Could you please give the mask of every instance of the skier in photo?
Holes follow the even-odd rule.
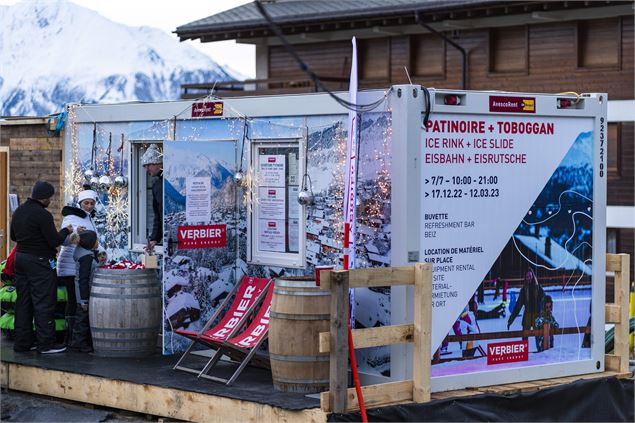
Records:
[[[154,220],[151,233],[145,248],[146,252],[152,252],[155,246],[161,243],[163,236],[163,156],[157,144],[151,144],[141,157],[142,165],[150,176],[156,178],[152,185],[152,189],[153,199],[152,204],[154,215]]]
[[[464,335],[475,334],[481,333],[475,314],[466,306],[463,311],[458,320],[460,328],[460,333]],[[477,351],[483,356],[486,355],[484,350],[478,343],[478,341],[468,340],[465,344],[462,354],[463,357],[474,357]]]
[[[533,330],[534,328],[536,318],[539,317],[541,307],[541,303],[544,296],[544,292],[532,270],[529,270],[526,274],[523,286],[520,291],[517,300],[508,320],[507,329],[509,330],[511,326],[523,307],[524,307],[524,312],[522,320],[522,326],[523,330]],[[522,337],[523,341],[529,337]]]
[[[547,295],[543,298],[542,305],[542,310],[539,316],[535,321],[535,329],[542,329],[545,324],[550,324],[552,330],[557,329],[559,326],[553,315],[553,301],[551,296]],[[544,351],[544,336],[536,336],[535,339],[537,351],[540,352]],[[549,339],[549,343],[551,349],[554,345],[554,335],[550,333]]]

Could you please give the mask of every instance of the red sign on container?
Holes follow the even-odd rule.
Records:
[[[489,96],[489,112],[504,112],[527,113],[536,113],[535,102],[535,98],[529,97],[518,97],[496,96]]]
[[[192,117],[198,117],[223,116],[223,102],[201,102],[197,103],[192,103]]]
[[[226,247],[226,224],[217,224],[215,225],[179,226],[177,229],[178,244],[178,249],[212,248]]]
[[[520,341],[515,341],[495,343],[491,343],[487,345],[487,365],[491,365],[514,362],[528,361],[528,340],[522,340]]]

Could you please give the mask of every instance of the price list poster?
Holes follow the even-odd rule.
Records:
[[[593,170],[594,117],[576,119],[554,116],[539,116],[533,113],[533,99],[518,99],[525,108],[512,115],[478,114],[433,114],[426,127],[422,128],[421,260],[433,264],[433,280],[432,377],[446,376],[589,359],[591,355],[590,344],[585,328],[590,325],[591,310]],[[490,111],[496,111],[497,98],[490,96]],[[552,335],[540,336],[545,326],[549,325]]]

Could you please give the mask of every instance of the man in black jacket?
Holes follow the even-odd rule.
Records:
[[[17,243],[15,265],[17,297],[15,308],[15,335],[14,350],[21,353],[35,348],[35,337],[33,331],[33,322],[34,318],[37,340],[37,348],[40,353],[55,353],[65,351],[65,346],[56,344],[54,320],[57,292],[55,270],[56,249],[72,231],[71,225],[58,232],[54,223],[53,216],[46,210],[54,193],[54,188],[49,182],[37,181],[33,188],[31,197],[14,212],[10,227],[11,239]]]
[[[155,245],[160,244],[163,237],[163,179],[162,170],[163,165],[162,154],[157,145],[158,144],[151,144],[141,158],[143,166],[151,177],[156,177],[152,185],[154,222],[151,233],[146,246],[146,251],[150,252],[154,249]]]

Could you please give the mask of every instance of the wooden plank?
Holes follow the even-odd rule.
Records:
[[[348,326],[349,304],[348,298],[349,282],[349,272],[343,271],[339,271],[333,273],[331,292],[331,298],[330,345],[334,346],[330,353],[330,368],[329,401],[328,403],[329,409],[335,412],[343,412],[346,408],[346,394],[348,374]]]
[[[606,254],[606,269],[607,271],[611,271],[613,272],[621,270],[622,267],[620,255],[618,254]]]
[[[619,372],[622,366],[622,357],[619,356],[615,354],[605,354],[605,369],[610,371]],[[626,367],[628,367],[628,360],[623,360],[626,361]]]
[[[619,318],[619,323],[615,323],[614,342],[614,354],[620,357],[620,364],[616,371],[621,372],[629,372],[629,366],[629,301],[630,295],[629,291],[630,283],[630,265],[629,260],[630,258],[628,254],[618,254],[620,261],[620,270],[615,272],[615,282],[614,286],[615,292],[614,303],[622,308]]]
[[[320,332],[319,335],[318,343],[319,353],[325,353],[330,352],[330,332]]]
[[[403,325],[385,326],[381,327],[360,329],[356,329],[352,331],[353,341],[356,349],[390,345],[394,344],[412,342],[414,331],[414,324],[405,324]],[[330,353],[330,333],[326,332],[319,333],[319,353]]]
[[[605,323],[620,323],[621,315],[621,308],[619,305],[615,304],[605,304]]]
[[[418,403],[430,401],[431,388],[430,383],[431,350],[432,300],[432,265],[428,263],[416,263],[414,267],[415,282],[414,303],[414,339],[413,362],[413,400]]]
[[[414,285],[414,268],[410,266],[408,267],[371,268],[367,269],[354,269],[349,271],[349,284],[350,288],[370,287],[379,287],[399,285]]]
[[[200,422],[254,421],[272,423],[283,421],[291,423],[312,422],[326,422],[326,415],[317,408],[298,411],[287,410],[267,405],[194,392],[133,383],[125,381],[108,379],[94,376],[26,366],[11,363],[9,373],[9,389],[51,396],[64,399],[182,420]]]
[[[10,138],[10,144],[11,150],[60,150],[62,147],[62,143],[60,138],[55,138],[39,137],[37,138]]]
[[[8,388],[9,382],[9,364],[5,362],[0,362],[0,387],[4,388]]]
[[[364,402],[366,408],[372,408],[395,403],[412,401],[413,384],[412,380],[402,381],[363,386],[362,391]],[[347,405],[345,412],[358,411],[359,409],[355,388],[351,388],[346,391]],[[328,405],[328,399],[331,392],[324,392],[320,394],[321,405],[324,412],[331,412],[331,410],[323,407]]]

